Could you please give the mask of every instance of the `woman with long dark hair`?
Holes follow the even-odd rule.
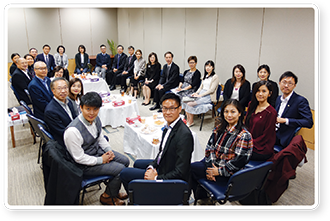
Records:
[[[225,101],[220,113],[220,124],[214,129],[205,149],[205,158],[199,162],[195,162],[191,164],[191,176],[190,183],[195,195],[195,201],[197,198],[206,198],[207,196],[205,191],[200,191],[199,196],[196,196],[197,181],[202,178],[206,178],[213,181],[218,182],[228,180],[230,176],[244,167],[248,162],[253,150],[253,143],[251,135],[247,130],[243,124],[244,110],[240,104],[236,99],[230,99]]]
[[[271,73],[270,68],[267,64],[262,64],[264,65],[260,65],[257,70],[257,74],[260,81],[268,81],[271,83],[272,87],[272,93],[270,97],[268,99],[269,104],[273,106],[275,109],[275,106],[276,100],[279,94],[279,88],[277,83],[269,79]],[[253,90],[257,82],[254,82],[252,86],[252,90]]]
[[[214,69],[215,65],[213,61],[209,60],[205,63],[204,68],[204,76],[201,84],[199,88],[195,93],[191,94],[191,98],[192,97],[196,98],[196,100],[182,104],[184,110],[185,110],[187,117],[187,126],[190,127],[194,125],[194,123],[193,118],[195,114],[199,114],[207,112],[207,111],[212,109],[212,105],[207,105],[209,104],[213,101],[216,101],[216,93],[219,83],[219,79],[217,75],[215,74]]]
[[[247,107],[250,100],[250,82],[246,80],[245,75],[245,68],[240,64],[238,64],[233,67],[232,74],[232,78],[228,79],[226,83],[225,84],[223,94],[224,101],[228,100],[229,99],[235,99],[239,101],[243,108]]]
[[[245,124],[248,130],[251,134],[253,138],[253,144],[254,146],[252,155],[251,160],[261,160],[261,161],[269,159],[273,154],[274,150],[273,150],[276,139],[276,124],[277,112],[268,101],[269,98],[272,94],[272,84],[268,81],[260,81],[256,83],[252,93],[252,98],[249,104],[248,110],[246,115]]]
[[[79,108],[80,103],[80,99],[84,94],[83,85],[82,81],[78,78],[72,78],[69,82],[69,93],[68,97],[73,103],[74,108],[76,112],[77,116],[81,113],[80,106]]]

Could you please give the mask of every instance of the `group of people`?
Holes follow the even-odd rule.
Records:
[[[78,78],[74,78],[69,81],[62,75],[57,75],[51,80],[48,75],[52,63],[48,47],[44,46],[44,53],[36,56],[31,54],[33,65],[25,58],[18,57],[15,63],[16,67],[12,74],[12,85],[19,94],[20,99],[33,106],[34,116],[46,122],[55,140],[61,145],[66,148],[74,160],[83,170],[84,175],[111,175],[115,177],[109,182],[105,191],[100,197],[101,203],[109,205],[123,205],[128,193],[128,185],[131,180],[138,179],[158,180],[163,179],[181,179],[189,183],[192,190],[196,195],[197,180],[204,177],[219,183],[244,167],[249,160],[266,160],[272,157],[274,144],[286,147],[294,136],[296,128],[301,127],[312,128],[313,120],[308,100],[294,92],[298,79],[296,75],[289,71],[282,74],[279,80],[279,88],[276,82],[269,80],[270,70],[269,65],[262,65],[256,70],[260,81],[253,84],[251,93],[250,83],[245,78],[245,68],[238,64],[232,69],[232,77],[225,83],[223,95],[224,99],[221,107],[219,124],[212,132],[206,146],[204,159],[199,162],[190,163],[193,150],[193,138],[189,128],[194,124],[193,115],[207,111],[211,102],[216,100],[216,91],[220,81],[215,71],[215,63],[210,60],[204,63],[204,74],[201,80],[201,72],[196,68],[197,56],[188,57],[189,68],[180,79],[180,69],[173,61],[173,55],[170,51],[163,54],[166,62],[162,69],[156,53],[149,53],[147,65],[142,56],[142,51],[129,47],[129,57],[123,53],[124,47],[120,45],[116,48],[118,52],[110,68],[105,46],[101,45],[102,54],[97,55],[101,60],[96,69],[106,79],[112,90],[116,88],[116,84],[120,84],[122,90],[127,90],[126,79],[130,76],[131,93],[136,95],[141,82],[144,98],[142,105],[150,105],[152,94],[155,105],[149,110],[159,109],[167,123],[163,131],[158,154],[155,159],[136,160],[132,168],[129,168],[129,161],[127,157],[113,150],[102,132],[102,127],[98,114],[103,101],[95,91],[84,94],[82,81]],[[84,46],[80,45],[76,57],[77,73],[87,71],[84,63],[88,60]],[[65,66],[64,50],[59,47],[60,58],[56,60]],[[180,115],[184,109],[187,117],[187,125],[182,122]],[[119,192],[122,183],[127,193]],[[29,96],[24,92],[27,87]],[[282,95],[278,96],[280,88]],[[206,192],[200,194],[206,197]],[[25,86],[19,85],[24,81]],[[41,60],[34,60],[37,56]]]

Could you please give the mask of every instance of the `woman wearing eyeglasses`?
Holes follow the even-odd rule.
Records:
[[[199,88],[196,92],[191,95],[191,97],[196,98],[196,100],[187,103],[183,103],[183,109],[185,110],[187,117],[187,126],[190,127],[194,125],[194,123],[193,118],[195,114],[199,114],[207,112],[207,111],[212,109],[212,105],[205,105],[211,103],[211,101],[215,101],[216,99],[216,91],[219,83],[219,79],[217,75],[215,74],[214,69],[215,66],[213,61],[209,60],[205,63],[204,68],[204,76],[201,84]]]

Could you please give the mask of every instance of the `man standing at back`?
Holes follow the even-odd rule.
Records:
[[[49,45],[45,44],[43,47],[43,53],[36,56],[36,61],[42,61],[47,65],[48,73],[47,77],[51,77],[50,75],[53,70],[55,67],[55,60],[53,56],[54,55],[49,54],[51,47]]]
[[[53,94],[50,88],[50,84],[51,80],[47,77],[47,67],[45,63],[41,61],[39,61],[34,64],[34,68],[36,76],[32,79],[28,86],[28,91],[29,91],[33,106],[33,110],[35,117],[40,118],[38,119],[44,120],[44,111],[46,107],[52,98]]]
[[[116,75],[116,78],[120,78],[121,86],[121,90],[124,90],[126,93],[127,88],[126,79],[134,75],[133,71],[134,69],[134,62],[136,59],[136,57],[134,53],[134,48],[133,46],[129,46],[128,49],[129,55],[126,59],[123,72],[120,74]],[[115,78],[114,82],[118,81]]]
[[[168,91],[178,86],[180,81],[179,76],[180,71],[178,66],[173,62],[173,54],[170,52],[166,52],[164,55],[167,65],[166,63],[163,67],[163,72],[160,78],[159,83],[155,88],[154,93],[154,100],[153,100],[156,104],[152,107],[148,109],[150,110],[155,110],[160,108],[160,98]],[[158,111],[161,112],[161,109]]]
[[[278,114],[276,128],[277,126],[276,139],[276,144],[285,147],[287,146],[295,135],[295,132],[298,127],[304,127],[311,128],[313,125],[313,120],[311,111],[307,99],[302,96],[297,94],[293,91],[298,81],[298,77],[289,70],[281,75],[279,82],[280,89],[284,95],[278,97],[276,101],[275,108]]]
[[[123,52],[124,48],[122,45],[118,45],[117,48],[117,53],[114,58],[111,70],[107,73],[107,82],[109,86],[110,84],[110,90],[115,90],[116,88],[117,80],[116,76],[122,73],[123,72],[126,61],[127,55]]]

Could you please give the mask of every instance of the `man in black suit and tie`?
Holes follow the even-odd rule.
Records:
[[[122,45],[118,45],[117,48],[117,53],[115,56],[113,61],[111,70],[106,74],[106,80],[108,84],[109,86],[110,84],[110,90],[115,90],[116,88],[116,84],[117,76],[120,76],[124,69],[124,68],[126,61],[127,55],[123,52],[124,48]]]
[[[156,104],[152,107],[148,109],[150,110],[155,110],[160,108],[160,98],[168,91],[178,86],[180,81],[179,76],[180,71],[178,66],[173,62],[173,54],[170,52],[166,52],[164,56],[167,63],[163,67],[163,71],[159,81],[159,84],[155,87],[154,94],[154,100],[153,100]],[[161,108],[160,110],[157,112],[161,112]]]
[[[26,89],[27,91],[28,87],[28,86],[31,81],[33,77],[29,74],[27,70],[28,66],[27,60],[23,58],[19,58],[17,62],[17,67],[12,76],[12,85],[14,88],[19,97],[19,99],[24,101],[27,105],[32,104],[31,100],[30,99],[24,90]]]
[[[135,57],[134,50],[135,50],[133,46],[129,46],[128,49],[129,56],[126,59],[125,65],[124,67],[124,71],[118,76],[120,79],[121,85],[121,89],[125,91],[127,90],[127,88],[126,79],[131,76],[133,76],[134,64],[135,59],[136,61],[136,55]]]
[[[64,78],[56,78],[50,83],[50,87],[52,91],[54,96],[48,104],[45,109],[44,116],[44,120],[48,126],[50,130],[50,132],[54,138],[60,145],[64,146],[63,135],[66,128],[76,116],[73,105],[71,101],[67,99],[69,92],[69,82]]]
[[[158,154],[154,160],[136,160],[134,164],[134,168],[126,168],[122,170],[120,177],[127,193],[128,193],[128,186],[129,182],[135,179],[158,180],[179,179],[188,182],[190,171],[191,157],[193,150],[193,137],[190,130],[181,119],[180,114],[182,109],[180,97],[172,93],[167,93],[162,98],[162,109],[163,115],[167,123],[167,125],[163,132]]]
[[[55,60],[53,56],[54,55],[49,54],[51,47],[47,44],[46,43],[43,47],[43,53],[36,56],[36,61],[44,61],[42,62],[46,63],[48,70],[48,77],[51,77],[52,72],[56,65],[55,64]]]

